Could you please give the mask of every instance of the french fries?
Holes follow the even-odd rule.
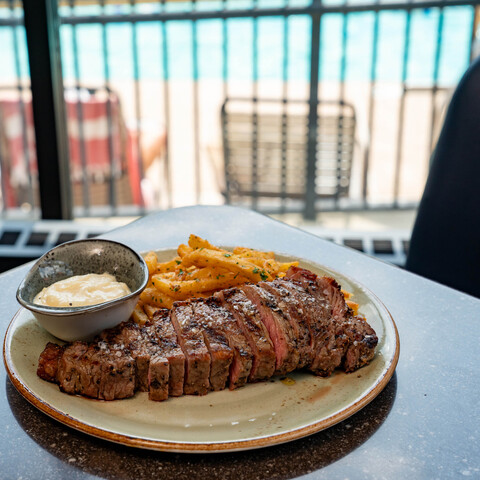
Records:
[[[149,281],[145,289],[142,293],[133,315],[134,320],[139,324],[143,324],[150,319],[158,308],[172,308],[173,302],[198,297],[207,297],[219,290],[247,283],[256,283],[260,281],[270,281],[283,276],[290,266],[297,266],[298,262],[281,263],[276,260],[273,252],[265,252],[243,247],[236,247],[231,251],[217,247],[201,237],[191,234],[187,244],[180,244],[177,249],[178,256],[166,262],[159,262],[155,252],[149,252],[145,257],[149,273]]]

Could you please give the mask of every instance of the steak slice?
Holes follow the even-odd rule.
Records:
[[[234,317],[229,310],[223,307],[221,301],[216,296],[205,299],[211,310],[216,312],[214,316],[217,320],[217,326],[228,340],[229,345],[233,352],[233,357],[229,373],[229,388],[232,390],[243,386],[247,381],[252,368],[253,356],[252,350],[242,331],[238,325]]]
[[[296,337],[289,321],[279,306],[276,298],[266,290],[257,285],[245,285],[240,288],[258,309],[261,319],[268,331],[271,340],[274,346],[276,357],[276,374],[285,374],[295,370],[298,364],[299,356]]]
[[[126,350],[109,346],[105,341],[95,343],[76,342],[65,347],[63,353],[59,359],[56,379],[61,390],[70,394],[78,394],[97,399],[110,400],[126,398],[133,396],[135,392],[135,361]]]
[[[210,384],[213,391],[224,390],[228,379],[229,369],[233,359],[233,351],[225,334],[219,329],[218,325],[222,323],[223,317],[219,310],[211,307],[209,302],[201,299],[192,302],[196,324],[201,325],[204,340],[210,354],[211,359],[210,376]]]
[[[161,309],[156,311],[152,318],[151,327],[155,334],[157,340],[162,349],[162,356],[168,360],[169,368],[169,385],[168,392],[169,396],[180,396],[183,394],[185,373],[185,356],[178,342],[178,339],[173,325],[171,321],[169,309]]]
[[[310,328],[308,322],[299,311],[301,305],[297,297],[285,288],[282,281],[277,280],[272,282],[260,282],[258,285],[266,290],[273,295],[276,299],[278,307],[289,321],[296,339],[299,356],[298,364],[296,368],[301,369],[311,364],[314,356],[312,345]]]
[[[369,363],[374,356],[376,347],[378,343],[378,339],[374,330],[362,317],[355,316],[345,323],[345,333],[349,341],[346,353],[343,360],[343,367],[346,372],[352,372]]]
[[[143,327],[138,326],[132,319],[116,327],[104,331],[99,335],[99,339],[116,348],[127,349],[135,360],[136,368],[136,390],[149,392],[149,398],[159,401],[168,398],[169,362],[163,355],[163,350],[159,344],[155,331],[151,325],[147,325]]]
[[[105,330],[98,335],[94,342],[102,341],[117,348],[123,347],[128,350],[135,359],[136,367],[136,389],[142,391],[148,391],[148,370],[151,356],[148,352],[148,349],[143,347],[143,336],[140,328],[134,321],[127,321],[113,328]]]
[[[224,307],[233,314],[242,332],[249,344],[253,354],[253,362],[248,381],[253,382],[268,379],[274,374],[276,361],[275,351],[267,330],[260,318],[260,314],[257,308],[247,297],[243,291],[237,288],[233,288],[219,292],[218,297]]]
[[[44,380],[56,383],[57,381],[58,364],[61,356],[62,356],[64,351],[64,347],[51,342],[48,342],[45,348],[40,355],[39,359],[39,363],[37,369],[37,375]]]
[[[316,356],[309,369],[317,375],[328,376],[332,373],[334,369],[343,364],[344,368],[352,369],[351,364],[366,364],[374,355],[374,350],[378,340],[370,326],[364,322],[368,326],[368,330],[358,323],[361,319],[353,320],[353,313],[346,303],[340,287],[334,279],[327,277],[319,277],[310,271],[295,267],[291,267],[284,278],[287,288],[295,289],[301,297],[307,319],[311,321],[312,329],[315,333],[315,344],[314,349]],[[359,340],[363,331],[367,336],[359,347]],[[349,360],[344,359],[350,348]]]
[[[145,358],[149,356],[146,381],[148,386],[149,399],[156,401],[162,401],[167,399],[169,395],[169,374],[170,370],[169,361],[161,344],[158,341],[155,326],[149,323],[141,328],[141,336],[143,342],[138,350],[137,365],[139,356]]]
[[[204,341],[201,327],[195,320],[192,304],[189,302],[175,302],[170,313],[170,317],[178,338],[179,343],[185,355],[186,361],[186,366],[184,388],[184,393],[191,395],[205,395],[208,391],[210,387],[210,355]]]
[[[291,281],[285,279],[281,279],[282,287],[290,293],[291,297],[298,302],[298,312],[307,324],[310,332],[310,337],[312,357],[309,363],[304,367],[320,376],[323,370],[327,371],[331,368],[330,361],[334,368],[340,364],[341,360],[341,355],[338,359],[323,355],[327,352],[331,352],[335,345],[335,340],[334,327],[331,323],[331,318],[330,309],[326,301],[322,302],[311,294],[307,289]],[[327,362],[327,365],[321,363],[322,361]]]

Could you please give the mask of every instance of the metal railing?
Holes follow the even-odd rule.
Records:
[[[288,105],[291,100],[304,100],[308,103],[304,199],[300,207],[306,218],[313,218],[321,209],[398,208],[415,205],[419,200],[442,111],[451,91],[472,58],[476,27],[475,8],[480,2],[459,0],[356,3],[286,1],[235,0],[176,2],[98,1],[69,0],[60,2],[61,42],[65,83],[78,89],[90,86],[107,88],[119,94],[127,125],[133,132],[130,147],[136,159],[134,176],[141,183],[139,201],[123,205],[117,201],[116,184],[111,185],[109,198],[102,207],[93,207],[86,198],[74,206],[74,215],[142,213],[149,209],[195,203],[223,202],[221,194],[224,181],[220,119],[221,106],[227,98],[240,96],[256,99],[275,98]],[[361,128],[354,157],[353,188],[348,199],[323,200],[317,197],[317,136],[320,128],[317,106],[322,99],[353,103]],[[0,17],[0,29],[11,32],[15,70],[12,80],[19,98],[25,98],[28,79],[21,70],[23,17],[14,1],[5,1],[4,15]],[[153,185],[153,193],[163,193],[161,201],[148,199],[148,170],[152,167],[145,158],[159,138],[157,134],[148,144],[148,122],[162,128],[168,141],[155,153],[161,165],[153,181],[163,178],[159,185]],[[418,43],[415,31],[423,14],[435,37],[430,51]],[[462,40],[455,39],[456,55],[444,53],[451,43],[451,20],[453,13],[462,11]],[[428,78],[412,74],[412,58],[421,50],[432,67]],[[385,58],[396,56],[397,77],[393,78],[381,74]],[[392,18],[387,28],[396,28],[396,50],[386,53],[381,49],[391,44],[391,32],[385,32],[385,18]],[[354,28],[368,32],[358,40],[364,50],[356,53],[352,41]],[[255,208],[274,211],[279,206],[254,198]],[[455,70],[445,76],[445,63],[450,57],[459,60]],[[408,195],[404,191],[409,179],[414,179],[416,186]],[[27,158],[29,176],[34,186],[36,179]],[[100,41],[87,44],[85,35],[90,34]],[[0,152],[3,172],[6,167],[5,151]],[[78,107],[78,122],[82,124],[82,108]],[[253,149],[248,161],[255,163],[256,155]],[[254,124],[251,134],[255,138],[259,134]],[[338,39],[332,42],[332,30]],[[3,199],[8,193],[2,187]]]

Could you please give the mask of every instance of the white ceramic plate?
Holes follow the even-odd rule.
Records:
[[[303,373],[289,374],[287,378],[275,378],[269,381],[249,385],[234,391],[213,392],[203,397],[185,396],[161,402],[149,401],[146,393],[138,393],[131,399],[108,402],[67,395],[59,391],[58,386],[42,380],[36,375],[38,357],[48,341],[59,342],[39,325],[29,311],[20,309],[9,325],[4,342],[4,360],[9,377],[20,393],[37,408],[64,424],[89,434],[121,444],[157,450],[187,452],[211,452],[245,450],[283,443],[309,435],[331,426],[356,413],[380,393],[393,374],[399,357],[399,339],[395,324],[387,309],[377,298],[358,283],[337,272],[333,272],[309,261],[300,261],[300,265],[317,273],[331,275],[347,290],[354,294],[354,300],[360,304],[360,311],[376,331],[379,341],[374,359],[369,365],[351,374],[338,372],[326,379]],[[157,252],[160,260],[166,260],[176,255],[172,249]]]

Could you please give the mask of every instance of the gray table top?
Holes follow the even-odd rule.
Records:
[[[148,478],[230,478],[241,479],[292,478],[303,476],[310,478],[426,478],[480,477],[480,420],[479,339],[480,301],[349,249],[328,242],[250,211],[231,207],[189,207],[152,214],[103,236],[124,242],[139,251],[175,246],[186,241],[190,233],[195,233],[219,244],[249,246],[303,257],[306,252],[319,263],[355,278],[376,294],[388,308],[396,322],[400,337],[401,353],[396,372],[382,393],[357,414],[331,428],[306,438],[282,445],[246,452],[195,455],[147,451],[114,444],[85,435],[54,421],[29,404],[11,384],[4,369],[0,369],[5,390],[0,399],[0,477],[5,479]],[[1,325],[4,333],[18,308],[14,292],[29,267],[23,266],[0,275],[0,299]]]

